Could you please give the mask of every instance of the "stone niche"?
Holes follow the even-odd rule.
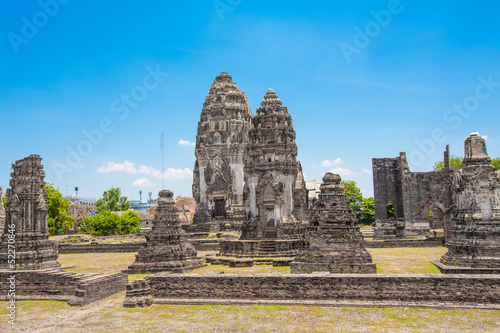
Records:
[[[153,223],[152,230],[146,236],[147,242],[145,246],[138,251],[135,262],[127,269],[122,272],[129,274],[161,272],[163,271],[176,272],[183,272],[204,266],[203,260],[198,258],[193,245],[188,242],[186,233],[182,230],[179,217],[174,206],[173,192],[166,190],[159,191],[158,208]]]
[[[316,201],[311,213],[311,221],[306,234],[306,240],[307,248],[299,253],[291,264],[291,273],[329,272],[334,273],[376,273],[376,266],[372,261],[371,256],[365,248],[357,220],[350,207],[349,201],[344,193],[344,188],[339,175],[327,172],[323,178],[323,183],[320,188],[321,193]]]
[[[30,270],[48,268],[59,268],[57,243],[49,240],[47,216],[48,209],[47,204],[47,194],[44,188],[46,184],[44,180],[45,174],[39,155],[31,155],[27,158],[17,161],[12,166],[13,170],[11,174],[10,187],[6,193],[7,198],[5,224],[0,246],[0,269],[19,269]],[[14,251],[9,251],[9,245],[14,246],[15,250],[15,262],[10,261],[10,256]]]

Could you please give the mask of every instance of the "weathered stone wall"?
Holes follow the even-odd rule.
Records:
[[[146,246],[146,242],[142,243],[133,243],[111,244],[98,244],[94,245],[90,244],[86,245],[59,244],[59,254],[80,253],[95,253],[118,252],[138,252],[142,248]],[[196,251],[219,251],[219,244],[216,240],[215,242],[211,240],[206,242],[202,240],[188,240],[194,246]]]
[[[150,286],[150,293],[144,291],[144,284],[141,285],[141,296],[146,297],[153,296],[156,302],[172,302],[176,299],[197,299],[201,302],[207,302],[233,299],[240,300],[272,300],[276,301],[299,300],[304,301],[337,300],[366,301],[421,302],[438,304],[449,303],[461,304],[466,303],[496,304],[500,303],[500,276],[434,275],[387,275],[365,274],[289,274],[285,275],[269,274],[252,274],[238,275],[228,274],[212,276],[203,276],[191,274],[185,275],[174,274],[168,275],[156,274],[144,278]],[[132,286],[128,288],[125,303],[132,307],[130,295],[134,295]]]
[[[441,238],[419,239],[403,239],[389,240],[385,240],[365,241],[364,245],[367,248],[387,248],[410,247],[439,247],[444,246],[444,238],[440,237]]]
[[[91,245],[93,244],[84,245],[59,244],[59,254],[78,253],[93,253],[116,252],[137,252],[144,247],[146,243],[131,243],[127,244],[103,244]]]
[[[32,271],[20,270],[13,272],[0,269],[0,300],[8,300],[8,293],[10,286],[7,279],[14,275],[15,277],[15,295],[17,300],[35,300],[37,299],[67,301],[71,305],[78,305],[82,306],[107,297],[125,289],[128,282],[128,276],[120,273],[110,274],[98,274],[92,273],[88,274],[74,273],[49,269]]]

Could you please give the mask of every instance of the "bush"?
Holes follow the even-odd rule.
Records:
[[[120,235],[139,232],[141,227],[139,215],[132,211],[128,211],[120,216],[107,210],[102,210],[101,212],[93,217],[86,217],[83,222],[79,220],[79,229],[87,232],[93,235],[99,236]]]

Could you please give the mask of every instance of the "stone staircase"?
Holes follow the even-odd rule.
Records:
[[[261,256],[271,255],[275,253],[276,251],[276,244],[274,240],[262,240],[259,245],[258,250],[258,255]]]

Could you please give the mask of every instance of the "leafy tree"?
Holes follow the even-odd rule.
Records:
[[[451,167],[461,168],[463,167],[462,162],[463,158],[460,156],[452,155],[450,159],[450,163]],[[495,171],[496,171],[500,170],[500,157],[496,157],[498,158],[491,159],[491,164],[495,167]],[[444,161],[438,161],[440,162],[436,162],[433,168],[433,171],[439,171],[444,168]]]
[[[364,198],[362,202],[362,204],[361,213],[359,218],[359,222],[366,225],[373,223],[375,220],[375,205],[373,196],[368,198]]]
[[[186,222],[189,220],[188,217],[186,213],[187,211],[191,212],[194,211],[195,207],[195,202],[194,198],[185,196],[178,195],[175,199],[175,202],[174,207],[178,210],[176,211],[182,212],[185,218]]]
[[[354,213],[358,219],[359,221],[362,211],[362,207],[363,197],[361,191],[357,186],[357,182],[356,182],[352,180],[348,180],[346,181],[342,181],[342,183],[345,187],[344,192],[350,202],[350,206]]]
[[[491,160],[491,164],[494,166],[496,171],[500,170],[500,157],[498,157],[496,158]]]
[[[387,203],[387,218],[390,219],[394,219],[395,217],[394,208],[393,204],[389,203],[388,205]]]
[[[49,184],[44,187],[47,192],[48,220],[49,233],[52,235],[56,235],[62,232],[66,232],[73,224],[73,217],[67,215],[68,207],[69,209],[70,204],[69,200],[63,199],[61,194],[58,190],[53,187],[53,184]]]
[[[111,188],[110,190],[106,191],[100,199],[96,201],[96,206],[98,211],[100,212],[104,210],[113,211],[124,211],[129,209],[131,205],[129,201],[127,201],[127,197],[122,197],[120,188]]]
[[[126,212],[120,216],[120,224],[119,233],[122,234],[127,234],[139,232],[141,228],[140,217],[136,212],[130,211]]]
[[[128,211],[121,215],[104,210],[93,217],[85,217],[81,222],[79,227],[85,230],[93,235],[100,236],[114,235],[134,233],[139,231],[141,227],[139,215],[132,211]]]
[[[463,165],[462,164],[463,157],[454,155],[451,155],[450,160],[450,166],[453,168],[462,168]],[[444,169],[444,161],[439,161],[434,164],[433,171],[439,171],[443,169]]]

